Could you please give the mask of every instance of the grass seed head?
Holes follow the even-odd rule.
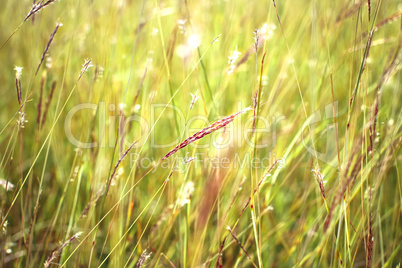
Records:
[[[228,124],[232,122],[234,118],[243,113],[247,112],[251,110],[251,106],[247,108],[242,110],[236,113],[217,121],[205,128],[197,132],[185,140],[170,151],[162,158],[162,161],[166,159],[181,149],[194,142],[220,129],[224,127]]]

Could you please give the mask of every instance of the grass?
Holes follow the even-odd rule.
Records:
[[[402,131],[401,86],[402,8],[397,0],[356,2],[298,1],[101,1],[24,1],[5,1],[0,12],[0,90],[0,223],[1,267],[267,267],[400,267],[402,252],[402,224],[401,147]]]

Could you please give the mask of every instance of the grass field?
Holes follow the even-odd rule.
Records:
[[[48,0],[3,1],[0,13],[0,179],[1,267],[354,267],[399,267],[402,259],[402,156],[402,71],[402,3],[396,0],[358,1],[268,1],[220,0],[214,1]]]

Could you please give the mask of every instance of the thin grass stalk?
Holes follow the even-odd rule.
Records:
[[[171,97],[172,104],[175,108],[176,107],[174,98],[173,94],[173,90],[171,78],[170,66],[169,61],[167,57],[168,51],[166,51],[166,47],[165,45],[163,31],[162,27],[159,3],[158,4],[156,0],[155,3],[156,7],[157,5],[157,15],[158,29],[161,40],[163,57],[167,75],[168,79],[168,84]],[[177,25],[176,25],[173,31],[173,40],[171,46],[171,51],[173,54],[175,41],[178,28],[177,30]],[[173,114],[175,123],[176,133],[179,138],[180,135],[180,131],[177,119],[176,113],[174,112]]]
[[[167,178],[162,184],[147,204],[137,217],[123,235],[113,248],[111,249],[109,253],[105,258],[100,264],[98,267],[101,267],[106,261],[121,242],[131,230],[131,229],[137,222],[140,217],[150,205],[157,195],[159,194],[159,199],[158,197],[157,204],[158,204],[169,180],[174,171],[173,169]],[[150,217],[146,226],[148,226],[153,215],[156,209],[157,205],[154,207]],[[140,238],[137,242],[132,252],[134,252],[140,242],[144,232],[143,232]],[[128,265],[129,261],[131,258],[132,254],[131,254],[127,262],[124,267]]]
[[[49,243],[49,235],[54,228],[56,224],[61,208],[61,206],[64,200],[69,184],[70,181],[74,174],[74,170],[71,170],[71,172],[69,175],[69,179],[68,179],[66,184],[65,184],[63,192],[58,203],[57,208],[54,213],[54,216],[52,220],[50,225],[43,236],[44,237],[43,241],[44,247],[44,251],[46,251]],[[80,163],[81,158],[83,158],[79,155],[79,151],[76,152],[72,165],[74,168],[76,165],[76,163]],[[45,259],[42,258],[41,263],[45,262]],[[38,254],[35,258],[35,259],[39,257]]]
[[[82,212],[80,216],[80,218],[81,218],[87,214],[91,208],[95,206],[98,201],[103,197],[100,211],[102,212],[104,208],[106,198],[112,179],[114,176],[115,172],[112,172],[112,168],[116,151],[118,147],[119,136],[119,132],[117,128],[116,132],[117,137],[113,148],[112,160],[110,163],[108,179],[104,185],[102,185],[95,195],[95,197],[90,200],[87,205]],[[96,228],[95,231],[92,242],[92,245],[89,260],[88,262],[90,266],[91,264],[93,255],[95,250],[96,240],[98,232],[98,228]],[[120,163],[122,159],[121,156],[115,167],[115,170],[117,170],[117,167]],[[106,244],[107,240],[107,238],[104,242],[104,246]],[[61,261],[61,263],[64,261],[64,257]],[[113,222],[114,216],[111,222],[112,224]]]
[[[131,56],[131,60],[129,74],[127,80],[126,88],[124,92],[124,95],[122,103],[125,104],[127,94],[130,82],[132,71],[133,71],[134,57],[136,53],[137,45],[138,40],[140,31],[142,27],[141,26],[141,21],[143,17],[144,8],[145,4],[145,0],[143,0],[141,9],[140,14],[138,20],[138,25],[136,31],[136,36]],[[137,92],[137,94],[134,100],[135,103],[137,99],[141,89],[147,71],[148,65],[147,63],[147,65],[140,86]]]
[[[145,177],[157,167],[162,161],[162,160],[150,169],[131,187],[123,194],[122,194],[120,198],[108,211],[95,225],[84,238],[71,253],[62,264],[61,266],[65,266],[65,265],[72,256],[79,248],[83,243],[98,227],[113,210],[119,205],[121,201],[129,195]],[[195,70],[200,61],[198,60],[194,67],[191,70],[184,80],[175,92],[173,98],[180,90],[189,78],[190,76]],[[171,102],[172,98],[168,102],[164,108],[162,112],[156,120],[149,133],[146,139],[147,141],[150,136],[155,127],[155,126],[161,117],[167,106]],[[218,39],[220,35],[218,35],[206,50],[203,54],[201,58],[205,56],[209,49]],[[132,169],[129,171],[131,175],[131,173]],[[138,152],[141,153],[142,149]]]
[[[233,121],[235,117],[250,110],[250,108],[247,108],[243,110],[219,120],[207,127],[201,130],[185,140],[173,149],[166,154],[161,160],[159,163],[164,160],[166,159],[175,153],[179,150],[185,147],[189,144],[202,138],[207,135],[212,133],[213,132],[222,128]],[[117,169],[118,165],[120,164],[121,160],[120,160],[116,166],[114,172],[113,172],[111,177],[113,177],[113,175]],[[125,156],[134,144],[126,151],[124,155],[121,159]],[[144,176],[145,177],[155,166],[149,170]],[[96,202],[99,200],[100,196],[99,195],[94,202]],[[85,212],[88,209],[84,209]],[[64,263],[69,259],[67,257],[67,259]],[[91,201],[90,203],[87,205],[90,205]]]
[[[6,220],[8,215],[10,212],[16,201],[16,200],[21,192],[23,187],[24,186],[32,171],[34,166],[39,158],[39,157],[45,146],[45,145],[49,140],[52,135],[53,130],[55,127],[62,113],[66,107],[68,102],[75,91],[78,85],[79,80],[78,79],[72,88],[59,113],[56,117],[52,126],[50,130],[38,152],[27,172],[24,179],[21,184],[12,202],[11,203],[9,208],[5,214],[3,219],[0,225],[3,225]],[[81,74],[82,76],[82,72],[81,70]]]
[[[216,265],[214,266],[219,267],[221,267],[222,266],[221,259],[223,249],[228,236],[228,234],[227,233],[221,244],[220,249],[217,255]],[[262,178],[260,180],[257,186],[254,190],[253,193],[256,193],[259,189],[262,184],[265,180],[267,176],[273,169],[278,162],[277,159],[266,172]],[[231,229],[234,229],[237,225],[242,215],[251,202],[251,194],[236,221],[233,225]],[[252,226],[254,226],[254,223],[252,223]]]
[[[253,261],[251,257],[247,251],[245,249],[241,243],[235,235],[230,228],[229,226],[227,229],[231,235],[233,239],[234,239],[241,249],[245,254],[249,260],[250,260],[254,267],[258,267]]]
[[[169,263],[173,268],[177,268],[176,267],[167,257],[164,253],[161,253],[161,257],[162,255]]]
[[[129,193],[137,186],[139,182],[140,182],[155,168],[162,162],[162,160],[154,166],[144,175],[143,175],[137,183],[135,183],[135,185],[129,189],[127,193],[118,201],[118,203]],[[177,94],[189,77],[194,71],[199,62],[200,61],[198,61],[194,68],[193,68],[187,76],[179,87],[175,92],[172,97],[169,101],[167,105],[171,102],[173,97]],[[218,35],[210,45],[206,51],[204,53],[201,58],[203,58],[206,54],[211,45],[220,37]],[[166,108],[166,105],[164,109],[157,119],[155,123],[156,124],[159,120],[163,113]],[[155,126],[154,124],[147,138],[148,139]],[[112,211],[110,209],[107,214],[108,214]],[[90,231],[92,232],[95,228],[94,228]],[[131,169],[130,173],[131,175],[131,171],[134,169]],[[105,217],[102,218],[102,219],[103,220]],[[125,186],[124,189],[126,186],[125,184]]]
[[[141,81],[136,94],[133,100],[131,107],[136,107],[137,101],[143,86],[144,81],[147,73],[148,67],[149,66],[147,66],[144,71],[144,73],[142,77]],[[127,128],[127,133],[129,133],[130,132],[132,128],[133,122],[131,119]],[[132,117],[135,113],[135,111],[131,113]]]
[[[301,88],[297,74],[293,60],[291,63],[293,71],[296,81],[302,105],[303,110],[306,120],[308,120],[309,116],[308,118],[307,112],[302,93]],[[282,35],[286,44],[287,49],[289,54],[291,58],[293,58],[289,45],[287,41],[282,23],[280,19],[275,0],[272,0],[277,18],[279,24],[281,29]],[[312,143],[313,149],[315,151],[315,155],[316,165],[318,169],[319,167],[317,151],[315,147],[313,136],[311,129],[310,124],[307,124],[308,128],[310,137]]]
[[[256,150],[257,146],[257,138],[255,132],[255,127],[258,126],[259,113],[262,91],[262,80],[264,60],[266,55],[264,52],[261,62],[261,66],[258,89],[256,96],[254,107],[254,111],[253,128],[252,133],[254,140],[253,156],[256,157],[258,152]],[[260,238],[258,235],[255,219],[254,202],[254,190],[251,193],[251,202],[250,209],[253,225],[254,234],[257,251],[259,266],[262,267],[261,247],[262,247]],[[256,57],[258,52],[258,44],[259,40],[258,31],[256,31],[256,41],[255,43]],[[254,187],[254,181],[253,176],[251,176],[252,184],[252,190]],[[257,177],[257,168],[255,168],[255,177]],[[257,200],[259,199],[259,193],[257,189]],[[258,207],[258,214],[259,212],[259,202],[257,201]]]
[[[111,183],[118,169],[118,168],[123,160],[127,155],[129,152],[137,142],[136,140],[135,142],[131,144],[129,148],[122,154],[114,167],[112,172],[111,168],[110,166],[111,175],[108,176],[108,180],[106,182],[99,190],[96,194],[94,198],[91,200],[89,202],[82,212],[80,218],[81,218],[86,215],[91,207],[95,206],[98,201],[99,201],[101,197],[106,197],[109,191]],[[117,149],[117,146],[113,147]],[[118,143],[114,144],[117,145],[117,144]]]
[[[196,69],[198,65],[200,62],[200,60],[198,60],[194,67],[193,67],[189,73],[177,89],[174,93],[172,97],[170,98],[168,102],[163,109],[161,113],[156,120],[150,131],[147,136],[145,140],[147,141],[155,128],[156,125],[163,114],[167,107],[172,101],[172,100],[182,88],[189,78],[193,73]],[[221,35],[217,36],[205,51],[202,56],[201,59],[204,58],[208,51],[211,46],[217,41],[220,36]],[[142,178],[144,177],[155,168],[155,166],[149,170]],[[140,155],[144,147],[142,147],[139,153]],[[157,167],[161,161],[156,165]]]
[[[42,186],[44,174],[44,172],[46,165],[45,165],[42,171],[42,174],[39,187],[37,198],[34,209],[33,214],[29,228],[26,240],[28,245],[27,252],[27,263],[26,267],[28,267],[28,265],[30,262],[31,256],[31,252],[33,231],[34,227],[36,222],[39,205],[40,200],[42,195]]]
[[[339,140],[338,131],[337,116],[337,112],[335,106],[335,100],[333,86],[333,82],[332,69],[330,75],[331,87],[332,103],[334,120],[335,128],[336,143],[337,151],[338,166],[338,170],[341,171],[341,164],[340,153]]]
[[[188,138],[166,154],[157,165],[153,167],[124,195],[105,215],[95,226],[88,234],[84,239],[84,240],[95,230],[97,230],[98,225],[119,203],[125,196],[129,194],[134,187],[150,172],[165,159],[172,155],[182,148],[186,147],[189,144],[225,126],[233,121],[235,117],[250,110],[250,108],[246,108],[236,113],[219,120],[207,127],[201,130]],[[96,198],[92,203],[94,202],[96,203],[102,195],[99,193]],[[62,267],[64,265],[75,251],[75,249],[72,254],[62,263]],[[84,210],[82,214],[86,211],[91,202],[90,202]],[[129,149],[125,152],[128,153]],[[115,173],[113,171],[112,175]],[[104,192],[102,189],[100,191]],[[117,171],[116,167],[115,168]]]
[[[113,215],[109,225],[107,233],[105,238],[104,241],[101,252],[100,252],[97,265],[95,266],[98,267],[99,267],[100,263],[101,260],[108,241],[109,241],[109,237],[111,233],[114,222],[118,211],[118,209],[116,209],[114,214]],[[90,265],[91,263],[93,251],[92,249],[89,264]],[[96,235],[95,236],[96,238]],[[94,240],[95,242],[95,239]]]
[[[44,264],[44,267],[46,268],[50,266],[52,264],[53,260],[57,258],[57,257],[64,248],[70,244],[75,240],[79,238],[82,233],[80,232],[79,232],[75,234],[69,239],[65,242],[58,248],[53,251],[49,256]]]
[[[20,29],[24,22],[21,22],[19,26],[17,26],[17,27],[9,36],[2,44],[0,47],[0,50],[4,47],[7,42],[11,39],[16,32]]]
[[[204,63],[200,48],[198,45],[197,50],[197,52],[199,60],[203,74],[208,91],[209,96],[211,100],[213,108],[215,109],[215,112],[217,112],[217,108],[214,100],[211,88],[209,81],[208,76]],[[193,29],[193,27],[191,21],[190,11],[188,7],[188,1],[186,0],[185,2],[185,6],[187,15],[187,19],[191,29]],[[214,39],[212,43],[213,43],[219,39],[216,39],[218,38]],[[201,93],[202,95],[202,90]]]
[[[347,122],[347,129],[349,129],[351,119],[354,105],[355,101],[355,96],[357,96],[357,94],[359,87],[363,71],[364,71],[366,64],[367,58],[368,58],[372,40],[374,33],[374,27],[377,15],[382,2],[382,0],[380,0],[377,6],[372,23],[370,29],[370,33],[368,38],[366,44],[361,64],[354,90],[353,90],[349,105],[348,117]]]
[[[71,212],[68,223],[68,225],[66,233],[66,237],[68,237],[69,236],[72,229],[73,229],[74,218],[78,204],[79,195],[82,181],[82,167],[80,167],[80,169],[78,172],[78,180],[76,186],[74,197],[72,205]],[[64,258],[64,252],[62,249],[62,251],[61,260]]]

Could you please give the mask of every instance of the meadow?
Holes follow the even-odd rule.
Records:
[[[402,3],[396,0],[358,1],[279,0],[275,1],[106,0],[20,0],[2,2],[0,13],[0,180],[0,262],[2,267],[399,267],[402,259],[402,156],[402,90]]]

